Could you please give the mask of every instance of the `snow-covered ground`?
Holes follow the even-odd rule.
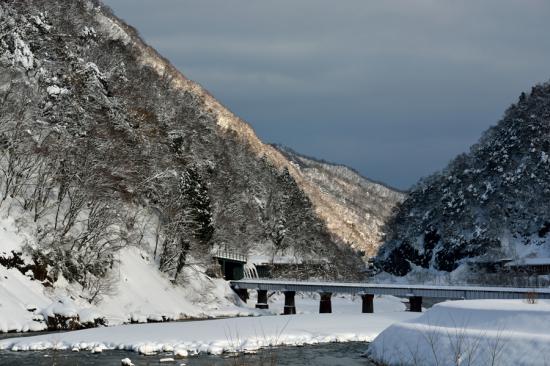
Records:
[[[550,301],[540,300],[533,304],[520,300],[470,300],[468,301],[450,301],[435,305],[420,317],[393,325],[381,333],[369,347],[369,354],[376,360],[389,364],[422,365],[503,365],[550,365]]]
[[[44,286],[24,275],[19,271],[15,269],[10,269],[0,266],[0,332],[15,331],[37,331],[42,330],[46,327],[44,323],[40,323],[33,320],[33,318],[40,317],[40,314],[33,314],[32,309],[37,308],[45,308],[52,303],[44,294]],[[0,215],[0,256],[8,258],[12,250],[20,250],[23,244],[28,240],[28,236],[23,233],[17,233],[16,226],[13,217]]]
[[[81,322],[92,322],[97,318],[104,318],[109,326],[132,322],[143,323],[149,321],[176,320],[191,318],[203,318],[256,315],[258,311],[235,305],[240,302],[224,280],[212,280],[204,276],[189,282],[188,287],[175,286],[148,261],[144,253],[136,248],[128,248],[121,251],[121,259],[117,273],[115,286],[112,294],[106,296],[96,305],[78,297],[80,287],[59,279],[52,288],[48,288],[26,276],[16,269],[10,269],[0,266],[0,332],[17,331],[40,331],[46,328],[43,319],[56,314],[71,317],[78,315]],[[189,275],[200,276],[191,272]]]
[[[38,281],[33,279],[31,272],[24,274],[14,268],[8,269],[0,264],[0,332],[16,331],[20,332],[45,330],[46,326],[44,320],[51,316],[59,315],[69,317],[78,316],[82,323],[88,322],[93,323],[95,318],[104,318],[108,325],[118,325],[123,323],[202,318],[258,315],[256,310],[240,306],[241,302],[225,281],[211,279],[195,268],[186,268],[183,274],[187,280],[186,286],[174,286],[167,277],[159,271],[147,246],[125,248],[118,253],[118,262],[109,281],[112,281],[112,289],[103,295],[101,301],[90,302],[82,297],[83,289],[77,284],[67,282],[61,275],[52,287],[45,287]],[[0,258],[13,258],[12,251],[21,252],[24,245],[32,242],[34,228],[31,221],[24,222],[25,213],[6,212],[9,205],[6,201],[0,208]],[[23,254],[22,259],[31,264],[29,257]]]
[[[239,302],[234,293],[225,281],[211,279],[199,272],[186,271],[185,275],[189,280],[185,286],[174,286],[156,267],[144,253],[134,248],[130,248],[122,250],[116,289],[112,295],[106,296],[98,307],[108,320],[110,325],[126,323],[130,320],[134,322],[161,321],[163,317],[167,320],[177,320],[189,318],[201,318],[256,315],[256,310],[236,306]]]
[[[128,247],[117,253],[117,263],[107,281],[111,282],[111,289],[91,303],[82,295],[86,292],[77,283],[70,283],[60,275],[53,286],[46,287],[33,277],[32,272],[23,274],[17,269],[0,266],[0,332],[18,332],[46,330],[46,320],[57,315],[68,317],[78,317],[81,323],[94,323],[95,319],[103,318],[108,326],[126,323],[140,323],[170,320],[185,320],[191,318],[211,318],[276,314],[282,312],[284,298],[280,293],[270,297],[271,311],[259,311],[254,309],[255,301],[251,300],[248,307],[241,302],[225,281],[208,278],[199,268],[185,268],[182,276],[187,280],[185,285],[175,286],[167,276],[159,271],[149,246],[145,244],[140,247]],[[7,200],[0,208],[0,258],[13,258],[12,251],[24,253],[24,246],[33,243],[36,228],[27,213],[17,211],[17,204],[8,213],[10,205]],[[361,314],[361,298],[347,297],[335,297],[333,301],[333,312],[339,314]],[[297,293],[297,313],[318,313],[318,296],[303,298]],[[394,311],[404,311],[404,306],[398,299],[390,298],[385,300],[376,299],[382,305],[374,307]],[[21,259],[32,264],[31,258],[23,254]],[[255,291],[250,294],[255,298]]]
[[[297,316],[272,316],[283,311],[284,296],[280,292],[269,297],[270,311],[254,309],[256,293],[252,291],[248,304],[242,303],[224,280],[211,280],[198,269],[188,268],[183,275],[187,280],[186,286],[175,286],[158,268],[147,246],[125,248],[118,253],[117,264],[111,276],[112,290],[104,293],[100,301],[91,302],[81,297],[83,289],[61,277],[50,287],[45,287],[29,273],[25,274],[14,268],[8,269],[0,265],[0,331],[42,331],[46,326],[43,319],[57,315],[73,317],[78,316],[82,322],[104,317],[109,326],[81,331],[58,333],[1,341],[0,349],[32,349],[55,348],[101,350],[107,348],[124,348],[144,353],[174,349],[179,354],[202,352],[217,353],[236,350],[251,350],[271,345],[292,345],[323,342],[359,340],[370,341],[385,328],[397,321],[410,319],[419,315],[404,312],[405,306],[400,299],[389,297],[376,297],[375,302],[375,314],[361,314],[361,298],[349,296],[334,296],[333,301],[333,314],[318,315],[319,303],[318,295],[296,294]],[[6,214],[4,205],[0,210],[0,256],[9,259],[12,250],[20,253],[25,245],[32,242],[34,228],[31,221],[23,222],[24,215]],[[201,321],[122,325],[122,323],[186,319],[190,317],[212,318],[242,316],[237,318]],[[19,217],[17,223],[12,217]],[[31,262],[24,255],[23,260]]]
[[[21,350],[63,349],[100,351],[106,349],[120,349],[131,350],[145,354],[163,351],[173,351],[175,355],[203,353],[219,354],[224,352],[251,351],[264,347],[279,345],[299,345],[341,341],[371,341],[383,330],[395,322],[414,319],[420,314],[403,311],[404,307],[400,300],[393,297],[375,298],[375,306],[380,310],[373,314],[360,314],[360,302],[340,298],[334,302],[334,314],[317,314],[318,302],[314,299],[297,297],[297,307],[312,314],[301,314],[290,316],[269,316],[166,323],[126,325],[106,328],[100,328],[22,338],[8,339],[0,342],[0,349]],[[280,298],[271,303],[272,307],[282,306]]]
[[[10,269],[0,266],[0,332],[17,331],[37,331],[44,330],[47,326],[43,323],[34,321],[33,318],[40,315],[30,311],[27,309],[40,308],[45,308],[52,303],[43,294],[43,286],[37,282],[30,282],[28,278],[15,269]]]
[[[93,322],[97,318],[104,318],[109,326],[132,322],[143,323],[149,321],[178,320],[190,318],[204,318],[258,315],[256,310],[238,306],[239,300],[224,280],[212,280],[204,276],[189,282],[188,287],[175,286],[149,262],[143,252],[136,248],[123,249],[113,293],[105,296],[98,304],[91,304],[77,295],[81,289],[76,285],[57,280],[53,288],[47,288],[15,269],[10,269],[0,266],[0,332],[17,331],[37,331],[46,329],[43,319],[57,314],[68,317],[79,316],[80,322]]]

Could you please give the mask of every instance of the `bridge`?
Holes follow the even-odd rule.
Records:
[[[243,278],[246,274],[246,264],[248,260],[247,256],[237,252],[225,249],[223,250],[219,250],[211,255],[212,257],[217,260],[220,265],[223,275],[226,280],[238,280]]]
[[[282,291],[285,297],[284,314],[296,314],[296,309],[294,297],[296,292],[311,292],[320,294],[320,304],[319,309],[320,313],[332,313],[331,297],[333,293],[358,295],[362,297],[362,313],[374,313],[374,307],[373,299],[375,295],[390,295],[408,298],[410,311],[417,312],[422,312],[422,301],[423,297],[450,299],[550,299],[550,288],[523,288],[501,287],[465,286],[448,286],[400,284],[350,283],[316,282],[302,282],[286,280],[270,280],[247,279],[230,282],[232,287],[243,301],[248,300],[248,290],[257,290],[258,298],[256,307],[262,309],[268,309],[267,291]]]

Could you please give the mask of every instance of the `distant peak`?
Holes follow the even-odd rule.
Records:
[[[373,184],[379,185],[396,192],[404,193],[408,192],[405,190],[399,189],[392,186],[384,182],[367,177],[359,172],[354,168],[342,163],[338,163],[315,157],[300,153],[289,147],[285,145],[278,143],[271,143],[270,145],[284,155],[288,159],[302,167],[305,163],[303,159],[320,164],[327,165],[334,167],[342,168],[348,170],[363,180]]]

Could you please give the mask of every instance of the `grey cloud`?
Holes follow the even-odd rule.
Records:
[[[298,151],[351,165],[365,175],[405,189],[422,176],[441,168],[456,154],[467,149],[487,127],[497,122],[505,109],[522,91],[549,78],[550,50],[549,23],[550,2],[541,0],[528,1],[498,0],[478,1],[422,0],[373,1],[283,0],[270,2],[239,0],[105,0],[119,16],[137,28],[145,39],[171,60],[184,74],[202,84],[227,106],[250,123],[264,140],[286,144]]]

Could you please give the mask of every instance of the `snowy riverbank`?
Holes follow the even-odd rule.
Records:
[[[541,300],[533,305],[521,300],[470,300],[468,301],[451,301],[435,305],[420,317],[401,323],[394,324],[380,334],[369,347],[369,353],[374,360],[388,364],[423,365],[466,365],[473,366],[496,365],[504,366],[511,365],[550,365],[550,301]]]
[[[99,352],[108,349],[119,349],[130,350],[144,354],[153,354],[157,352],[173,352],[176,357],[201,353],[220,354],[226,352],[247,352],[270,346],[315,344],[329,342],[360,341],[371,341],[383,330],[395,322],[414,319],[420,315],[407,312],[381,312],[376,314],[307,314],[291,316],[271,316],[247,318],[238,318],[185,322],[129,325],[51,334],[0,341],[0,349],[18,351],[53,349],[66,350],[85,350]]]

